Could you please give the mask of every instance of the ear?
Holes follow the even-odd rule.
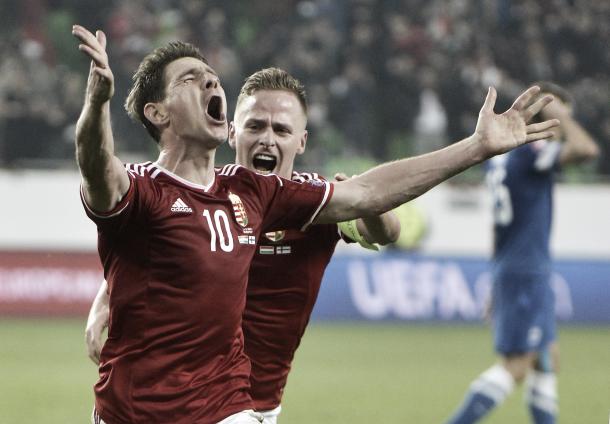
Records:
[[[233,120],[229,124],[229,135],[228,142],[231,148],[234,150],[236,149],[235,129],[235,124]]]
[[[165,125],[169,122],[169,116],[165,108],[162,103],[155,103],[151,102],[144,105],[144,114],[147,119],[154,125],[158,127]]]
[[[308,131],[306,130],[304,130],[301,138],[299,141],[299,145],[296,151],[297,154],[302,154],[305,152],[306,144],[308,136]]]

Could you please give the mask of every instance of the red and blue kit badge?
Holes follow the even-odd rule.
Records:
[[[239,196],[229,192],[228,196],[232,204],[235,217],[236,221],[240,226],[245,227],[247,226],[249,221],[244,205]]]

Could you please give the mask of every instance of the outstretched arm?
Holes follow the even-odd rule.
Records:
[[[400,234],[401,228],[399,220],[394,212],[390,211],[381,215],[357,219],[355,223],[358,232],[362,237],[366,243],[364,247],[371,247],[366,245],[377,244],[385,245],[396,241]],[[340,173],[335,174],[335,181],[345,181],[349,179],[346,174]]]
[[[79,50],[92,59],[88,79],[84,105],[76,127],[76,158],[82,177],[83,194],[87,203],[96,212],[106,212],[113,209],[129,189],[129,178],[126,171],[121,162],[114,154],[114,143],[111,129],[109,104],[114,92],[114,84],[113,75],[108,63],[108,57],[106,53],[106,37],[102,31],[97,31],[95,36],[82,26],[74,25],[71,33],[80,41]]]
[[[89,313],[86,326],[85,337],[89,357],[95,364],[99,364],[101,351],[103,344],[102,337],[104,329],[108,326],[109,314],[109,303],[108,286],[106,280],[104,280],[94,300]]]
[[[381,165],[347,181],[336,183],[332,198],[316,219],[314,223],[338,222],[360,217],[369,217],[381,214],[419,196],[440,183],[466,169],[491,157],[508,151],[528,142],[552,137],[550,129],[558,125],[559,121],[555,119],[528,125],[529,120],[545,106],[552,101],[552,96],[544,96],[532,103],[532,99],[540,91],[540,87],[534,86],[522,93],[515,101],[509,110],[501,114],[495,114],[493,110],[497,94],[494,88],[490,88],[483,106],[473,135],[438,151]]]
[[[572,108],[567,104],[557,99],[542,109],[541,113],[542,119],[559,119],[561,123],[558,130],[563,133],[561,138],[565,139],[561,149],[559,160],[562,165],[581,162],[594,159],[599,156],[599,148],[589,133],[574,119]]]

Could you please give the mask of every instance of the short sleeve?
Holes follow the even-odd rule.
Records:
[[[333,185],[327,181],[316,179],[308,180],[301,182],[293,181],[281,178],[274,175],[259,176],[258,181],[261,192],[267,200],[262,226],[264,231],[269,231],[287,229],[297,229],[304,231],[315,219],[323,208],[328,204],[333,192]]]
[[[120,232],[124,227],[137,212],[139,203],[141,203],[142,194],[145,190],[141,187],[145,184],[142,177],[139,178],[128,172],[130,183],[129,188],[127,192],[116,206],[111,210],[107,212],[99,212],[92,209],[87,203],[84,196],[82,185],[80,191],[81,200],[87,215],[97,226],[99,230],[115,232]]]

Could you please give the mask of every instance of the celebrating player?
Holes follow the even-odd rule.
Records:
[[[553,99],[548,95],[531,104],[530,100],[540,89],[534,86],[519,96],[507,113],[494,114],[495,90],[489,90],[473,135],[444,149],[426,155],[385,164],[349,180],[334,184],[313,179],[301,183],[273,176],[262,176],[236,164],[214,170],[215,150],[227,137],[226,100],[218,76],[193,45],[176,42],[155,50],[141,62],[126,104],[131,115],[142,122],[161,148],[157,162],[124,167],[114,153],[108,106],[114,90],[103,31],[95,34],[76,24],[72,32],[80,41],[79,49],[92,59],[84,107],[77,124],[76,155],[82,178],[82,198],[88,215],[98,226],[98,247],[109,289],[109,334],[100,359],[100,379],[96,385],[95,419],[107,422],[252,423],[259,420],[249,395],[249,362],[244,352],[241,319],[245,304],[247,272],[262,232],[298,228],[378,215],[412,199],[459,172],[490,157],[535,140],[549,138],[557,120],[526,124],[539,110]]]
[[[372,243],[386,244],[395,241],[399,235],[400,225],[395,215],[390,212],[379,216],[342,223],[311,226],[306,232],[291,230],[267,233],[260,239],[250,268],[246,306],[242,326],[245,338],[245,350],[252,364],[250,393],[256,410],[263,413],[266,424],[275,423],[281,409],[280,402],[294,355],[304,332],[317,297],[324,271],[341,236],[361,243],[364,247],[373,248]],[[275,174],[283,178],[301,181],[318,178],[315,173],[298,173],[293,171],[295,156],[304,152],[307,139],[306,121],[307,105],[305,90],[300,82],[284,71],[276,68],[269,68],[257,72],[249,77],[242,88],[237,103],[235,121],[231,123],[229,142],[237,152],[236,163],[263,174]],[[98,363],[103,330],[107,324],[108,306],[107,286],[103,283],[90,311],[86,334],[89,356]]]
[[[549,243],[552,215],[552,195],[555,172],[559,166],[594,158],[598,155],[599,151],[594,141],[574,119],[568,94],[562,88],[550,83],[541,83],[542,92],[554,95],[556,100],[543,109],[540,116],[547,119],[561,119],[561,125],[553,130],[553,142],[541,140],[492,159],[487,177],[494,197],[495,243],[493,263],[493,287],[492,306],[495,347],[502,361],[484,372],[471,385],[466,400],[449,422],[456,424],[474,423],[500,404],[512,392],[514,385],[526,379],[526,399],[534,424],[551,424],[555,422],[558,410],[555,372],[558,366],[558,348],[555,339],[554,299],[550,284],[551,270]]]

